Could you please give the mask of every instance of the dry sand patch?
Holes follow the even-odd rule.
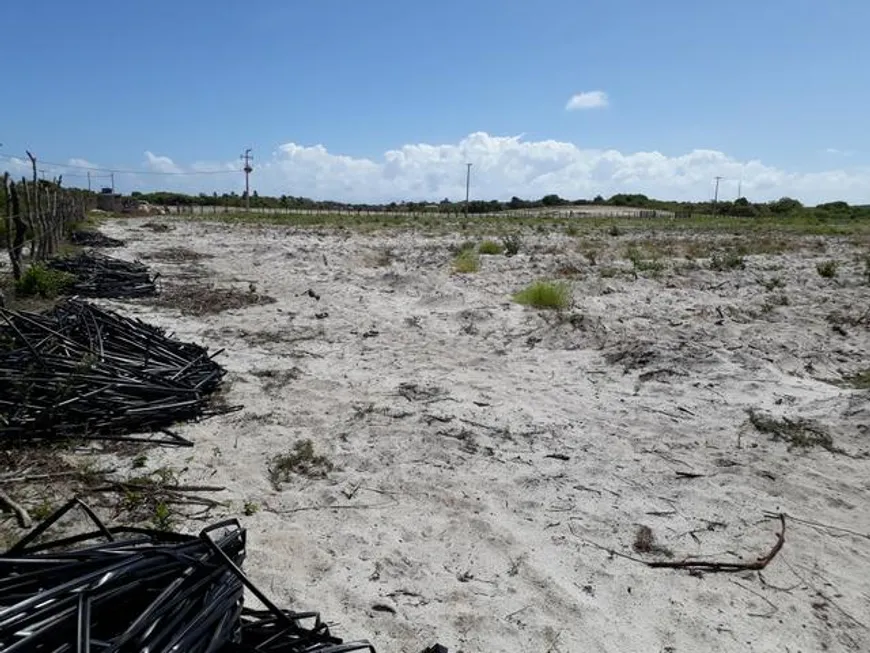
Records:
[[[744,238],[645,234],[580,238],[528,232],[517,256],[484,256],[475,274],[452,274],[453,251],[466,237],[426,236],[409,231],[361,234],[177,222],[173,231],[152,234],[133,219],[106,224],[106,234],[135,243],[137,254],[184,246],[206,255],[197,262],[208,284],[246,288],[276,300],[191,316],[144,302],[123,303],[123,310],[175,331],[178,337],[228,349],[222,361],[232,373],[228,402],[245,405],[245,411],[179,429],[197,444],[193,452],[149,451],[148,466],[185,466],[188,479],[228,487],[225,498],[251,531],[248,572],[280,604],[317,609],[340,623],[338,635],[367,636],[384,651],[414,651],[433,640],[463,651],[696,651],[867,650],[870,600],[870,413],[868,391],[850,387],[846,380],[870,367],[870,330],[861,315],[870,294],[856,245],[845,239],[779,237],[734,254]],[[777,538],[779,512],[788,514],[784,548],[764,571],[721,574],[649,568],[589,544],[647,559],[754,559],[767,553]],[[574,306],[563,312],[541,312],[512,303],[511,295],[535,279],[559,277],[572,283]],[[277,487],[270,478],[269,462],[306,441],[333,466],[324,475],[291,475]],[[797,446],[753,422],[752,414],[814,425],[832,446]],[[832,257],[843,262],[835,279],[822,278],[815,265]],[[153,265],[169,279],[176,263],[154,259]]]

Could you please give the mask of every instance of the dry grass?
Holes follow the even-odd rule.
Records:
[[[784,417],[778,418],[753,410],[749,410],[749,420],[753,427],[761,433],[768,434],[775,441],[783,441],[789,444],[789,449],[808,449],[818,446],[832,453],[843,453],[843,450],[834,446],[831,435],[820,426],[809,420],[802,418],[792,419]]]
[[[177,263],[186,262],[193,262],[201,260],[205,258],[212,258],[212,256],[200,253],[188,248],[181,246],[164,248],[144,255],[141,258],[165,262],[173,262]]]
[[[267,295],[259,294],[254,289],[247,292],[232,288],[217,288],[194,284],[189,285],[171,285],[162,289],[160,294],[152,300],[153,304],[161,307],[178,309],[183,315],[200,316],[211,315],[230,310],[237,310],[243,308],[274,303],[275,299]]]
[[[281,370],[270,369],[253,371],[252,374],[256,377],[261,379],[263,383],[263,390],[270,394],[274,394],[288,386],[291,382],[300,378],[303,373],[301,369],[297,367]]]
[[[280,488],[281,483],[287,482],[297,476],[311,479],[326,478],[330,472],[334,469],[334,465],[325,456],[315,453],[312,441],[308,439],[296,441],[291,449],[286,453],[277,455],[269,461],[268,470],[270,480],[275,488]]]
[[[172,231],[175,227],[172,225],[165,223],[150,221],[143,224],[140,228],[152,231],[156,233],[164,233]]]

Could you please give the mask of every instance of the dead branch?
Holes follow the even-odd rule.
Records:
[[[568,526],[574,536],[582,541],[608,553],[612,556],[616,556],[640,563],[652,568],[661,568],[684,569],[714,573],[721,572],[733,572],[764,569],[780,551],[784,544],[785,534],[785,515],[780,512],[779,517],[782,529],[777,535],[777,541],[766,555],[750,562],[732,562],[683,559],[679,561],[647,561],[614,550],[592,541],[581,538],[573,531],[573,527]]]
[[[13,500],[4,492],[0,489],[0,503],[16,514],[20,527],[28,530],[32,525],[32,521],[29,515],[25,509]]]

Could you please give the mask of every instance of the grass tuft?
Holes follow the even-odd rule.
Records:
[[[39,296],[44,299],[54,299],[75,283],[76,277],[71,274],[51,269],[41,264],[33,264],[25,271],[20,280],[16,282],[15,287],[16,296],[25,297]]]
[[[457,273],[473,273],[478,271],[480,267],[480,262],[478,254],[472,249],[463,249],[454,257],[453,264],[453,270]]]
[[[277,489],[281,483],[290,481],[294,476],[301,476],[311,479],[326,478],[330,472],[334,469],[334,465],[324,456],[315,453],[312,441],[308,439],[295,441],[292,449],[286,453],[277,455],[270,460],[268,467],[270,481]]]
[[[513,295],[514,301],[520,304],[545,309],[556,309],[560,310],[570,307],[572,300],[572,293],[570,285],[564,282],[537,281]]]
[[[836,278],[839,265],[837,261],[833,260],[829,260],[827,261],[818,263],[816,267],[818,274],[824,278]]]
[[[485,240],[479,245],[478,249],[479,253],[485,255],[501,255],[504,251],[504,246],[496,241],[490,240]]]

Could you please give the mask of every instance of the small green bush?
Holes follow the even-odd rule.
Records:
[[[453,261],[453,270],[457,273],[473,273],[478,271],[480,266],[479,258],[476,252],[470,249],[466,249],[459,252],[455,257]]]
[[[572,293],[570,285],[564,282],[537,281],[513,295],[514,302],[524,305],[547,309],[564,309],[570,306],[572,299]]]
[[[521,248],[522,242],[519,236],[514,234],[502,238],[502,242],[504,246],[504,252],[508,257],[518,254]]]
[[[489,255],[501,255],[504,251],[504,247],[499,243],[492,240],[485,240],[479,245],[478,250],[480,254]]]
[[[824,278],[832,278],[836,277],[839,265],[837,261],[833,260],[829,260],[821,263],[818,263],[816,267],[818,274]]]
[[[76,281],[75,275],[50,269],[41,264],[30,265],[16,284],[15,289],[17,295],[23,297],[38,296],[45,299],[52,299],[61,294]]]

